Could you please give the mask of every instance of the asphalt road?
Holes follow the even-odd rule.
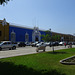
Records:
[[[19,47],[15,49],[17,50],[12,50],[4,49],[1,51],[0,52],[0,58],[4,58],[16,56],[24,55],[38,53],[36,51],[36,47],[27,46],[25,47]],[[54,50],[65,49],[65,47],[66,46],[58,46],[54,47]],[[46,49],[46,51],[52,51],[52,47],[47,46]],[[40,52],[44,51],[42,50],[38,51]],[[75,47],[75,45],[71,46],[74,47]],[[69,46],[66,47],[67,49],[68,47]]]

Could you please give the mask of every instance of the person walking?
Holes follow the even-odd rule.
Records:
[[[64,43],[65,49],[66,47],[66,43]]]

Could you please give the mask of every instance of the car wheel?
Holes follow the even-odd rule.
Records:
[[[39,52],[39,50],[36,50],[36,52]]]
[[[13,46],[12,48],[13,50],[16,49],[16,46]]]
[[[0,49],[1,50],[2,50],[1,46]]]
[[[42,51],[45,52],[45,49]]]
[[[11,48],[8,49],[11,50]]]

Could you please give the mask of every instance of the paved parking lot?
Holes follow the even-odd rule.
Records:
[[[27,46],[25,47],[19,47],[15,49],[17,50],[9,50],[3,49],[5,50],[0,51],[0,58],[4,58],[16,56],[25,55],[29,54],[38,53],[36,51],[36,47]],[[55,49],[53,50],[65,49],[65,46],[57,46],[53,48]],[[46,49],[46,51],[52,51],[52,47],[47,46]],[[75,47],[75,45],[71,46],[74,47]],[[42,52],[42,50],[39,51]],[[67,46],[66,48],[68,48]]]

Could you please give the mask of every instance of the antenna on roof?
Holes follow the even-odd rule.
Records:
[[[37,26],[39,29],[39,23],[37,19]]]
[[[36,22],[36,16],[35,19],[35,28],[37,23]]]
[[[39,29],[38,19],[35,18],[35,27],[38,27]]]
[[[36,27],[36,17],[34,17],[33,20],[33,26]]]

